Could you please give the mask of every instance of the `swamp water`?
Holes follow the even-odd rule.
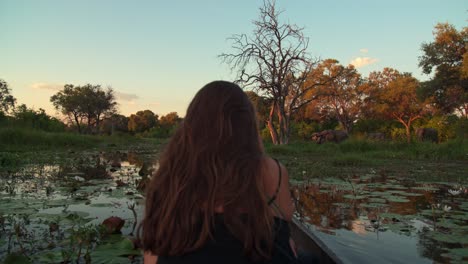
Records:
[[[468,263],[468,190],[466,182],[458,182],[417,181],[402,177],[389,175],[372,171],[367,175],[336,179],[332,178],[311,180],[306,183],[296,185],[293,189],[297,209],[296,216],[333,252],[345,263]]]
[[[104,153],[96,151],[74,153],[52,156],[40,162],[33,162],[10,169],[2,169],[0,181],[0,262],[27,263],[25,255],[35,263],[59,263],[65,261],[83,263],[142,263],[140,251],[134,249],[133,241],[136,223],[141,220],[143,211],[143,198],[140,191],[142,179],[157,168],[156,162],[158,153],[145,150],[121,151],[114,150]],[[294,185],[293,190],[297,209],[296,216],[308,226],[309,230],[321,239],[344,263],[402,263],[461,262],[468,260],[468,194],[466,181],[445,182],[417,181],[371,170],[368,174],[339,179],[316,179]],[[126,220],[119,234],[108,234],[100,224],[111,215]]]
[[[59,263],[63,262],[86,263],[142,263],[139,249],[135,251],[133,241],[138,221],[143,217],[143,197],[141,192],[143,180],[158,166],[154,163],[157,153],[136,150],[132,152],[116,151],[105,153],[96,152],[64,153],[66,157],[50,156],[51,162],[33,163],[10,169],[3,169],[0,181],[0,262],[13,263],[28,263],[27,257],[35,263]],[[109,217],[118,217],[125,222],[119,233],[108,231],[101,223]]]

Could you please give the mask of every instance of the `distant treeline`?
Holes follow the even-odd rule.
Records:
[[[127,117],[117,113],[116,108],[117,104],[115,100],[114,92],[112,88],[102,89],[100,85],[93,85],[89,84],[82,86],[65,85],[63,89],[51,97],[51,101],[57,110],[63,114],[64,119],[60,120],[47,114],[44,109],[35,110],[28,108],[24,103],[16,107],[16,100],[10,93],[10,89],[5,81],[0,79],[0,126],[4,128],[9,127],[33,129],[49,132],[77,132],[80,134],[101,135],[105,134],[110,135],[117,133],[129,134],[146,137],[155,137],[162,138],[169,137],[181,119],[175,111],[159,117],[150,110],[139,111]]]
[[[433,28],[434,41],[421,44],[422,56],[418,57],[420,67],[424,74],[432,74],[429,81],[421,81],[413,77],[411,73],[388,67],[372,72],[367,76],[362,76],[352,64],[346,65],[333,58],[323,60],[311,57],[309,47],[309,37],[305,35],[302,27],[279,17],[284,13],[275,7],[276,1],[266,0],[260,8],[258,18],[253,21],[253,30],[249,33],[240,33],[232,35],[228,40],[231,44],[231,49],[219,56],[236,74],[237,83],[252,89],[267,100],[261,107],[267,107],[265,121],[273,144],[288,144],[296,120],[302,115],[315,116],[315,120],[323,121],[327,118],[339,121],[339,129],[349,134],[355,133],[355,125],[362,120],[384,120],[390,123],[399,122],[404,131],[407,142],[411,142],[413,131],[422,119],[431,119],[436,116],[445,123],[453,122],[448,116],[454,114],[458,117],[468,118],[468,37],[468,26],[459,30],[449,23],[439,23]],[[400,133],[386,129],[387,134]]]
[[[312,133],[328,129],[341,130],[354,137],[362,138],[371,133],[384,134],[386,139],[411,141],[417,128],[432,128],[438,131],[438,141],[467,138],[468,128],[468,55],[467,49],[468,26],[459,30],[447,23],[438,23],[434,29],[434,41],[420,45],[424,55],[419,57],[419,66],[425,74],[434,74],[429,81],[420,81],[407,72],[401,72],[393,68],[386,67],[379,71],[373,71],[367,76],[362,76],[353,65],[343,65],[335,59],[311,61],[306,52],[307,42],[301,32],[286,32],[284,38],[276,38],[278,32],[283,32],[281,28],[292,29],[288,25],[268,24],[281,13],[275,12],[274,1],[267,4],[263,13],[264,23],[257,23],[258,30],[253,33],[256,37],[250,38],[261,43],[244,43],[241,39],[233,47],[244,52],[237,55],[231,53],[221,54],[224,60],[239,71],[239,83],[254,90],[246,92],[256,108],[262,137],[276,144],[287,144],[290,139],[310,139]],[[47,115],[43,109],[33,110],[24,105],[16,106],[16,100],[10,93],[10,88],[6,82],[0,79],[0,126],[18,126],[52,132],[71,131],[91,135],[110,135],[118,133],[160,138],[169,137],[182,119],[174,112],[160,117],[150,110],[139,111],[127,117],[118,113],[113,89],[91,84],[80,86],[68,84],[49,99],[55,108],[63,114],[64,120],[59,120]],[[291,43],[296,43],[299,50],[292,48]],[[249,50],[256,46],[255,53]],[[258,63],[247,67],[252,62]]]
[[[175,111],[160,117],[149,110],[143,110],[129,116],[129,117],[118,114],[113,114],[102,119],[99,123],[99,127],[94,123],[81,127],[81,134],[100,135],[121,135],[125,134],[143,137],[166,138],[172,134],[178,123],[182,120]],[[38,130],[48,132],[62,132],[79,133],[78,126],[74,123],[67,123],[49,115],[42,109],[36,110],[28,108],[23,104],[14,109],[10,115],[6,115],[0,111],[0,129],[5,128],[20,128]]]

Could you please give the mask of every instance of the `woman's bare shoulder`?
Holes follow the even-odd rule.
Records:
[[[289,182],[289,176],[286,168],[280,163],[274,159],[270,157],[266,157],[263,159],[262,174],[263,182],[266,194],[269,197],[275,197],[273,207],[276,206],[282,211],[276,215],[282,217],[287,220],[291,220],[294,210],[294,205],[291,198]],[[280,175],[280,170],[281,172],[281,178]]]

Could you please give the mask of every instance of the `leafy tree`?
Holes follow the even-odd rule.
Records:
[[[258,122],[259,122],[259,128],[262,129],[265,127],[267,121],[267,117],[269,113],[269,103],[267,98],[260,96],[256,93],[253,91],[246,91],[247,96],[254,106],[256,110]]]
[[[79,133],[85,132],[90,133],[96,132],[99,127],[102,120],[106,115],[114,114],[117,103],[115,101],[115,97],[112,88],[108,88],[107,90],[103,90],[100,85],[93,85],[89,84],[82,86],[75,86],[71,84],[66,84],[63,89],[51,97],[51,101],[56,109],[61,111],[64,115],[68,116],[70,122],[73,123],[77,126]],[[82,127],[86,124],[86,130]]]
[[[414,121],[423,117],[426,113],[430,111],[427,107],[428,105],[426,101],[421,101],[417,95],[417,90],[419,86],[419,81],[407,73],[400,74],[399,71],[387,69],[387,73],[392,73],[391,78],[376,78],[381,81],[375,82],[371,82],[370,90],[373,97],[372,103],[366,106],[372,106],[372,110],[376,116],[379,116],[385,119],[395,120],[402,124],[405,128],[406,138],[409,143],[411,140],[411,128]],[[383,76],[387,77],[390,76],[382,73],[372,73],[373,76]],[[374,79],[371,75],[370,79]]]
[[[114,133],[115,132],[122,132],[124,133],[129,131],[128,128],[129,118],[123,115],[118,114],[114,114],[109,117],[104,119],[101,124],[101,128],[100,128],[102,132],[110,135]]]
[[[468,79],[468,52],[465,52],[464,56],[463,54],[463,60],[461,70],[461,77],[464,79]]]
[[[16,101],[16,100],[10,93],[11,89],[8,87],[8,83],[2,79],[0,79],[0,114],[8,113],[10,109],[14,108]]]
[[[153,113],[153,112],[149,110],[145,110],[143,111],[139,111],[135,114],[133,114],[129,117],[128,126],[128,130],[137,133],[145,131],[155,127],[158,121],[158,116]]]
[[[237,71],[239,83],[245,87],[253,87],[258,94],[267,97],[270,102],[270,110],[266,122],[274,144],[288,144],[289,138],[291,117],[302,107],[310,101],[303,100],[303,95],[315,85],[309,86],[304,85],[308,73],[315,64],[308,56],[307,51],[309,40],[303,34],[303,29],[293,24],[280,22],[279,17],[281,12],[276,9],[274,0],[265,0],[260,10],[259,19],[253,22],[255,28],[252,35],[240,34],[231,36],[233,53],[225,53],[220,55],[224,62],[231,65],[232,69]]]
[[[171,112],[166,115],[160,117],[158,122],[156,126],[140,134],[141,136],[146,137],[165,138],[169,137],[174,133],[177,126],[181,121],[182,120],[178,115],[176,112]]]
[[[419,59],[419,65],[425,74],[435,73],[432,79],[421,86],[421,95],[427,98],[431,98],[439,110],[444,113],[451,113],[456,110],[465,117],[468,117],[468,82],[467,69],[468,31],[468,27],[464,27],[462,30],[458,31],[454,26],[447,23],[438,23],[433,31],[434,41],[429,43],[423,43],[421,48],[424,53]]]
[[[378,103],[379,95],[380,91],[387,88],[389,84],[402,75],[395,69],[386,67],[381,71],[377,71],[371,72],[361,87],[363,94],[363,100],[361,110],[362,118],[373,119],[375,120],[381,118],[376,115],[375,107]]]
[[[54,106],[57,110],[61,110],[62,114],[66,115],[71,123],[74,123],[78,129],[78,131],[81,135],[82,131],[82,122],[84,115],[81,108],[81,103],[85,98],[75,89],[73,85],[69,84],[65,84],[64,89],[52,96],[50,100]]]
[[[15,108],[13,114],[14,122],[18,124],[29,128],[38,129],[51,132],[63,132],[65,129],[65,124],[56,118],[50,116],[46,114],[44,109],[40,108],[39,110],[29,109],[24,103]]]
[[[132,132],[136,133],[144,131],[145,127],[144,129],[143,122],[141,116],[135,114],[131,114],[129,118],[128,125],[128,130]]]
[[[159,120],[159,125],[164,128],[171,128],[176,126],[182,119],[178,116],[177,112],[171,112],[163,116],[161,116]]]
[[[314,89],[310,90],[306,97],[314,98],[314,104],[310,104],[309,112],[312,108],[315,113],[320,113],[319,116],[326,116],[329,118],[334,118],[338,120],[345,131],[351,133],[353,123],[358,119],[360,113],[362,101],[361,81],[361,76],[352,65],[346,66],[340,65],[338,61],[333,59],[328,59],[317,65],[319,66],[310,73],[309,81],[316,82],[321,82],[325,85],[318,86]]]
[[[108,88],[106,91],[102,89],[100,85],[94,85],[88,84],[84,86],[80,86],[76,87],[80,93],[82,93],[85,100],[83,103],[83,111],[85,115],[87,120],[87,124],[88,132],[97,132],[97,130],[100,126],[100,123],[104,116],[114,114],[116,109],[115,108],[117,104],[115,101],[115,96],[112,88]]]

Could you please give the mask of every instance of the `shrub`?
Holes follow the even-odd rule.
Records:
[[[168,138],[172,136],[175,132],[178,126],[179,125],[175,125],[171,126],[160,126],[154,127],[144,132],[137,134],[137,137],[150,138]]]
[[[393,140],[400,141],[405,141],[407,138],[406,133],[406,129],[402,128],[399,128],[395,127],[391,129],[390,134],[390,135]]]
[[[268,127],[263,128],[260,132],[260,135],[264,143],[272,143],[271,137]]]
[[[94,136],[88,136],[71,133],[53,133],[26,128],[10,127],[0,129],[0,147],[20,148],[51,147],[91,147],[102,141],[102,138]]]
[[[300,122],[296,124],[295,124],[297,136],[302,139],[309,140],[310,140],[312,133],[313,133],[319,130],[319,127],[317,123],[310,123],[304,122]]]

